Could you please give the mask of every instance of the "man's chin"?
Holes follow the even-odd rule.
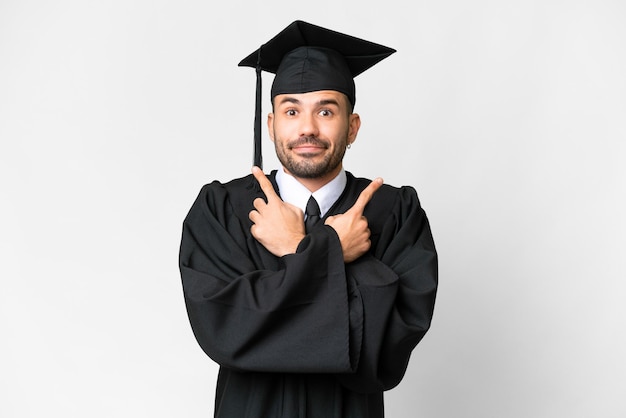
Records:
[[[327,169],[324,165],[306,164],[298,164],[292,165],[286,167],[289,173],[296,177],[303,178],[316,178],[321,177],[327,173]]]

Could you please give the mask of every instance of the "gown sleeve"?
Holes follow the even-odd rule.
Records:
[[[363,324],[352,323],[352,334],[359,334],[362,341],[357,372],[338,376],[343,385],[357,392],[366,393],[388,390],[397,385],[403,377],[412,351],[429,329],[433,313],[438,281],[437,255],[428,220],[420,204],[415,189],[403,186],[395,196],[395,203],[390,213],[384,213],[381,206],[374,204],[369,205],[365,215],[371,223],[378,219],[383,219],[382,226],[371,229],[380,231],[378,236],[371,239],[377,241],[372,251],[354,262],[345,266],[351,288],[351,317],[363,317]],[[392,199],[379,191],[375,198]]]
[[[235,216],[227,191],[222,185],[214,183],[203,188],[184,221],[179,260],[187,311],[195,337],[204,351],[221,366],[243,371],[315,373],[343,373],[355,370],[350,358],[350,331],[345,272],[339,240],[330,227],[320,228],[301,242],[296,253],[278,259],[272,256],[276,265],[267,268],[255,252],[266,251],[249,233],[249,224],[241,222],[240,216]]]

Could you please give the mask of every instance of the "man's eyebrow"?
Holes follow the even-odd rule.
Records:
[[[333,99],[323,99],[318,102],[318,105],[324,106],[327,105],[334,105],[339,106],[339,104],[337,100]]]
[[[300,100],[299,100],[294,97],[286,96],[288,97],[281,98],[281,99],[279,104],[288,103],[296,104],[300,104],[301,103]]]

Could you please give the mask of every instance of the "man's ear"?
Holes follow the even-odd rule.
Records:
[[[351,144],[356,140],[357,134],[360,128],[361,124],[360,116],[356,113],[352,113],[349,117],[349,126],[348,139],[348,144]]]
[[[273,113],[269,113],[267,117],[267,125],[269,136],[272,142],[274,142],[274,137],[273,120],[274,116]]]

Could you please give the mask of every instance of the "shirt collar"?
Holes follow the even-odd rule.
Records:
[[[347,182],[346,174],[343,168],[334,179],[313,193],[312,193],[294,177],[288,174],[281,168],[277,170],[276,181],[279,191],[281,199],[286,202],[298,207],[305,213],[307,203],[311,195],[315,198],[320,208],[322,218],[342,194]]]

